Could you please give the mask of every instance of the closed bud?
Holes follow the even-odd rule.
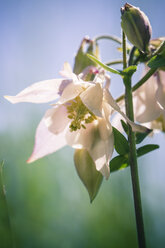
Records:
[[[79,74],[80,73],[86,68],[90,66],[96,66],[95,62],[91,61],[92,60],[88,58],[87,53],[92,55],[96,57],[97,59],[99,56],[99,49],[97,44],[93,42],[94,41],[88,38],[90,37],[86,36],[82,41],[79,48],[77,53],[75,57],[75,61],[73,71],[75,74]],[[85,79],[85,81],[89,81],[92,80],[92,72],[91,75],[89,75],[88,79]]]
[[[122,18],[121,24],[122,28],[126,35],[129,41],[136,47],[141,51],[146,53],[148,50],[149,43],[151,36],[152,30],[148,17],[138,8],[126,3],[121,9],[121,13],[122,15],[121,20]]]
[[[75,150],[74,159],[76,169],[79,176],[81,180],[85,186],[89,194],[90,200],[92,202],[96,196],[101,185],[103,177],[101,173],[100,172],[96,170],[95,164],[91,157],[86,149],[77,149],[79,150]]]

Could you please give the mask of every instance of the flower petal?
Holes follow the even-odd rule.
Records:
[[[95,75],[99,73],[99,69],[98,71],[97,67],[93,66],[89,66],[87,67],[77,76],[83,80],[85,80],[88,74]],[[92,84],[92,81],[91,82]]]
[[[103,95],[103,91],[99,83],[94,84],[96,85],[92,85],[90,86],[84,91],[80,94],[80,97],[85,106],[93,113],[97,116],[102,117],[102,105]]]
[[[105,119],[101,118],[99,118],[98,127],[94,136],[93,137],[93,141],[92,145],[88,151],[90,155],[95,163],[96,167],[97,170],[100,171],[105,178],[108,179],[109,175],[110,175],[109,162],[112,156],[112,155],[114,148],[114,139],[112,131],[112,128],[109,122],[108,124]]]
[[[163,71],[158,71],[158,72],[157,76],[158,88],[156,92],[156,97],[157,101],[161,108],[162,109],[164,109],[165,111],[165,72]]]
[[[12,103],[24,102],[41,103],[49,102],[54,100],[58,98],[59,96],[59,89],[62,84],[66,83],[66,84],[70,82],[69,80],[59,79],[51,79],[53,80],[48,80],[35,83],[25,89],[15,96],[6,96],[4,97]]]
[[[81,84],[77,81],[78,82],[73,82],[71,83],[67,86],[66,87],[63,92],[59,100],[60,105],[61,104],[65,104],[64,103],[73,99],[79,95],[83,90],[83,88]]]
[[[63,131],[66,127],[70,121],[71,120],[67,117],[68,115],[66,107],[63,105],[59,105],[52,109],[49,109],[46,113],[44,118],[45,122],[45,124],[50,132],[57,134]]]
[[[72,69],[69,63],[67,62],[65,62],[63,66],[63,69],[60,71],[60,75],[64,76],[63,77],[71,79],[75,81],[76,79],[77,81],[77,78],[76,73],[75,75],[72,71]]]
[[[137,124],[130,120],[120,108],[116,101],[115,101],[110,93],[106,88],[105,91],[103,92],[105,92],[104,96],[106,100],[111,106],[112,107],[119,113],[120,113],[129,124],[132,128],[133,131],[136,132],[148,132],[149,130],[145,127],[141,125]]]
[[[107,180],[108,178],[110,173],[109,168],[109,162],[113,152],[114,147],[114,143],[112,129],[110,123],[105,120],[106,119],[100,118],[99,119],[87,125],[86,124],[86,129],[81,128],[81,129],[75,132],[72,132],[68,131],[66,135],[67,144],[77,149],[87,149],[90,155],[95,163],[96,169],[101,172],[103,176],[105,176]]]
[[[68,145],[76,149],[87,148],[89,148],[91,145],[93,141],[94,129],[94,128],[97,124],[97,120],[92,123],[86,125],[86,129],[81,128],[80,130],[75,131],[71,132],[70,130],[67,131],[66,136],[66,140]]]
[[[142,123],[149,122],[159,117],[160,113],[160,108],[157,102],[156,96],[156,92],[158,87],[157,82],[157,76],[155,75],[153,75],[146,81],[144,85],[142,85],[139,89],[138,88],[134,94],[134,106],[135,118],[138,122]],[[148,70],[146,67],[145,72],[149,71]]]
[[[32,154],[28,160],[26,161],[29,163],[33,162],[38,159],[43,157],[58,150],[64,146],[66,145],[65,135],[66,129],[62,132],[57,135],[56,135],[49,131],[46,125],[45,124],[45,118],[43,118],[40,123],[36,131],[35,142],[34,148]]]

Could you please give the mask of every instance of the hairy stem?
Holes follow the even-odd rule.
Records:
[[[134,203],[136,219],[137,233],[138,238],[139,248],[146,248],[145,241],[144,225],[143,223],[142,208],[140,192],[140,188],[139,181],[138,173],[137,158],[136,149],[135,134],[132,130],[131,126],[128,124],[129,129],[128,130],[128,139],[130,151],[129,154],[129,160],[131,172],[132,185],[133,191]],[[125,75],[123,79],[125,87],[125,96],[126,114],[130,120],[134,121],[133,103],[132,98],[131,78],[129,75]],[[126,51],[126,40],[124,32],[123,33],[123,68],[124,70],[127,66]]]

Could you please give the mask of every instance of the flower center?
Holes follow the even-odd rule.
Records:
[[[75,99],[68,102],[66,108],[67,106],[68,118],[71,119],[72,119],[72,121],[69,127],[71,132],[73,131],[77,131],[77,129],[81,129],[82,128],[86,129],[86,124],[91,123],[95,120],[97,119],[95,115],[84,105],[79,96],[78,95]]]

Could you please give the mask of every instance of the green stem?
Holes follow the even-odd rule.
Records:
[[[131,126],[128,123],[128,139],[130,151],[129,154],[129,160],[131,171],[132,186],[133,188],[134,203],[136,219],[137,233],[138,238],[139,248],[146,248],[145,241],[144,226],[143,222],[142,209],[139,180],[138,173],[137,158],[136,149],[135,134],[132,130]],[[127,75],[123,77],[123,79],[125,86],[125,96],[126,114],[131,121],[134,121],[133,102],[132,98],[131,77]],[[126,54],[126,40],[124,32],[123,33],[123,69],[125,69],[127,65]]]
[[[97,42],[99,40],[106,39],[111,40],[121,45],[122,44],[122,40],[121,42],[120,38],[114,36],[106,35],[103,35],[99,36],[95,38],[94,37],[94,42]]]
[[[4,247],[9,248],[13,247],[12,236],[12,232],[9,215],[7,203],[4,186],[3,183],[2,170],[3,166],[3,162],[1,162],[0,165],[0,201],[1,203],[0,207],[1,211],[0,212],[0,226],[2,227],[0,231],[1,240],[1,245]]]
[[[132,49],[131,49],[128,63],[129,67],[131,65],[133,65],[133,61],[134,55],[136,48],[134,45]]]
[[[105,64],[109,66],[117,64],[123,64],[123,60],[113,60],[115,61],[111,61],[106,63]]]
[[[134,92],[136,90],[146,82],[157,70],[157,68],[151,68],[145,75],[145,76],[140,79],[132,88],[132,92]],[[125,95],[124,94],[122,95],[116,99],[116,102],[119,102],[124,99]]]
[[[124,32],[122,32],[122,43],[123,57],[123,70],[126,69],[127,65],[127,56],[126,41],[126,37]]]

